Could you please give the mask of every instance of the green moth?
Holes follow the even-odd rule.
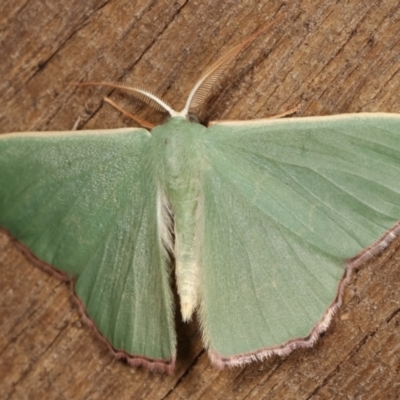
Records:
[[[380,252],[400,232],[400,114],[353,114],[325,117],[216,122],[207,127],[188,120],[189,109],[200,103],[227,61],[258,35],[260,31],[221,58],[196,83],[183,110],[177,113],[166,103],[141,89],[129,88],[138,96],[165,109],[171,116],[168,122],[151,130],[134,128],[61,132],[37,132],[4,134],[0,136],[0,225],[47,265],[51,265],[74,282],[74,293],[83,314],[116,355],[134,365],[172,372],[176,355],[173,297],[170,286],[172,257],[182,316],[188,322],[197,311],[203,339],[212,363],[220,367],[240,365],[275,354],[284,355],[299,347],[311,347],[328,326],[341,301],[344,288],[352,269]]]

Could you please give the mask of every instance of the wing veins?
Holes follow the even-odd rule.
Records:
[[[348,154],[348,158],[353,161],[354,157],[351,156],[359,157],[360,155],[359,151],[355,151],[358,147],[352,144],[350,147],[343,148],[345,147],[338,145],[336,141],[328,142],[322,141],[318,136],[317,138],[313,137],[313,142],[318,142],[320,146],[325,147],[332,148],[343,154],[344,150]],[[334,129],[335,135],[340,136],[347,138],[352,138],[356,139],[360,142],[365,142],[362,147],[360,144],[359,148],[366,148],[365,143],[368,144],[377,145],[388,150],[393,151],[393,150],[398,154],[398,158],[400,158],[400,150],[370,139],[370,138],[353,135]],[[389,164],[384,160],[379,160],[378,163],[387,166],[391,169],[399,170],[400,175],[400,169],[397,165]],[[316,149],[311,149],[312,153],[319,155],[331,155],[331,151],[323,151]],[[371,152],[380,154],[379,152],[368,147],[367,146],[367,150]],[[299,148],[296,146],[289,146],[295,149]],[[344,162],[348,163],[348,159],[343,159]],[[343,171],[341,169],[339,170],[343,172],[347,172],[347,170]],[[386,132],[390,132],[391,131],[383,130]],[[288,148],[288,145],[284,146]],[[392,156],[386,156],[392,158]]]
[[[242,244],[245,244],[245,242],[242,236],[242,235],[233,224],[230,219],[228,214],[223,207],[219,208],[224,212],[227,221],[230,221],[229,225],[231,226],[236,233],[238,238]],[[251,270],[251,280],[254,293],[258,296],[258,293],[255,287],[252,265],[250,261],[249,254],[247,250],[247,246],[243,246],[244,249],[246,249],[246,257]],[[265,314],[264,315],[264,310],[261,306],[257,300],[258,309],[264,320],[266,323],[268,320]],[[270,333],[273,337],[273,334],[269,328]],[[265,324],[269,327],[269,323]],[[262,338],[259,337],[260,341]],[[276,339],[275,336],[274,339]]]
[[[348,137],[355,138],[358,140],[361,140],[374,145],[378,145],[384,148],[388,149],[392,151],[395,150],[399,155],[400,157],[400,151],[396,148],[391,147],[388,145],[378,141],[372,140],[373,139],[366,136],[365,137],[361,137],[357,135],[353,135],[348,131],[344,132],[335,130],[336,134],[340,134],[340,135]],[[377,130],[382,131],[389,134],[393,134],[393,132],[382,127],[378,127]],[[378,125],[374,125],[375,128]]]
[[[264,312],[264,310],[261,306],[261,305],[257,300],[257,304],[261,315],[266,323],[266,326],[268,326],[270,334],[276,342],[276,338],[273,332],[269,327],[268,321],[269,321]],[[254,278],[253,271],[251,265],[252,265],[248,256],[248,252],[246,252],[246,256],[249,261],[249,265],[251,270],[251,280],[253,288],[255,294],[259,294],[255,288]],[[255,204],[251,204],[263,214],[265,215],[265,214],[262,209],[261,209]],[[231,186],[235,185],[229,181],[231,180],[227,180],[227,184],[228,182]],[[271,274],[269,274],[270,280],[271,281],[272,279]],[[245,198],[246,197],[242,194],[241,198]],[[224,211],[225,215],[227,215],[226,211]],[[248,246],[244,246],[245,250]],[[262,338],[259,337],[259,338],[262,342]],[[287,228],[283,226],[284,230],[285,229]],[[239,236],[243,236],[240,233]],[[232,223],[229,224],[232,226]],[[275,220],[276,224],[279,224],[276,222]],[[242,243],[244,243],[242,239]],[[286,326],[285,329],[286,331]]]
[[[296,315],[297,314],[293,314],[292,309],[293,308],[289,305],[288,304],[285,298],[285,296],[282,296],[280,291],[277,291],[278,294],[281,299],[286,306],[287,312],[288,310],[292,317],[290,318],[295,319]],[[303,262],[298,255],[298,254],[295,250],[290,244],[286,237],[283,234],[283,237],[288,246],[292,249],[292,252],[300,263],[301,265],[305,266]],[[310,316],[308,313],[307,311],[307,315]],[[288,334],[291,335],[291,333]]]
[[[298,185],[316,200],[321,205],[325,207],[330,210],[333,214],[337,215],[342,218],[344,217],[327,203],[311,191],[305,187],[300,184],[292,175],[288,173],[285,169],[278,165],[279,168],[294,182]],[[335,225],[341,230],[343,230],[359,244],[363,249],[364,247],[354,235],[350,233],[348,229],[345,228],[338,224],[336,220],[329,215],[324,213],[325,217],[327,218]],[[308,169],[315,173],[328,182],[334,186],[339,190],[356,200],[359,201],[356,197],[346,191],[342,188],[336,185],[319,172],[309,168],[305,167],[302,168]],[[364,227],[354,220],[353,223],[362,230],[367,231]],[[302,198],[312,205],[316,205],[307,200],[303,195]],[[366,204],[360,201],[363,204],[367,207],[372,208]],[[292,190],[296,193],[299,194],[296,190]],[[377,226],[381,227],[381,226],[374,223]]]
[[[136,249],[137,239],[138,241],[139,234],[143,229],[143,224],[142,224],[145,211],[145,207],[142,207],[141,211],[140,218],[139,228],[132,239],[133,239],[133,248]],[[120,306],[122,302],[123,293],[128,281],[128,279],[124,279],[123,288],[121,292],[121,296],[119,296],[118,303],[118,310],[122,309],[121,308]],[[118,312],[115,320],[114,335],[115,335],[117,327],[118,320],[120,319],[120,313]],[[130,262],[130,266],[134,265],[133,259],[134,260],[136,256],[135,257],[136,252],[134,250],[133,252],[133,258]],[[133,272],[133,268],[128,268],[128,275]]]
[[[304,262],[302,259],[299,254],[289,240],[287,240],[286,236],[283,236],[287,244],[292,250],[292,254],[294,254],[296,258],[299,262],[315,280],[320,286],[325,288],[327,290],[326,285],[322,283],[320,279],[316,276],[308,266],[308,263]],[[318,300],[318,295],[317,295],[312,287],[308,288],[311,289],[313,293],[313,297]],[[316,247],[314,246],[310,245],[314,248]],[[281,230],[281,227],[278,228]]]
[[[348,192],[343,188],[339,186],[335,183],[327,178],[326,176],[319,173],[318,173],[322,178],[334,186],[339,190],[346,194],[365,206],[366,207],[383,216],[389,217],[388,216],[388,215],[372,206],[367,203],[356,197],[352,194]],[[362,177],[356,174],[349,172],[348,175],[351,175],[369,182],[375,183],[377,183],[373,181]],[[387,186],[381,185],[379,183],[379,186],[394,192],[398,194],[400,194],[399,192],[393,190],[386,187]],[[374,222],[375,225],[381,227],[386,228],[382,226],[377,224]],[[389,204],[396,206],[398,206],[397,205],[390,202]],[[334,209],[330,207],[326,206],[329,208],[333,211],[334,211]],[[363,226],[358,225],[361,229],[362,227]]]

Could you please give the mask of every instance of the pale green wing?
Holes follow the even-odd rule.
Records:
[[[49,133],[30,133],[0,135],[0,224],[40,259],[66,273],[75,280],[75,292],[84,311],[118,357],[126,358],[130,363],[157,369],[172,370],[175,358],[175,335],[173,323],[172,297],[169,286],[168,257],[158,231],[157,210],[157,184],[148,162],[147,148],[152,136],[142,128],[113,130]]]
[[[209,167],[204,176],[204,236],[200,315],[203,332],[213,362],[219,365],[238,365],[274,354],[286,354],[298,347],[309,347],[328,326],[334,312],[340,304],[344,285],[351,268],[377,253],[389,243],[400,230],[398,222],[400,218],[400,116],[388,114],[352,114],[340,116],[313,118],[300,118],[217,124],[210,127],[206,141],[206,151]]]

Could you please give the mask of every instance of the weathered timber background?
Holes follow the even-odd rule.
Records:
[[[285,12],[287,17],[270,32],[261,36],[238,57],[200,111],[201,120],[258,118],[279,113],[300,104],[297,116],[327,115],[352,112],[400,112],[400,5],[398,0],[295,0],[285,3],[280,0],[215,1],[177,0],[67,0],[62,2],[47,0],[2,0],[0,6],[0,132],[43,130],[70,130],[79,117],[79,129],[133,126],[132,122],[103,102],[101,97],[108,95],[136,114],[159,124],[165,117],[127,95],[105,88],[75,88],[66,83],[92,80],[127,81],[149,88],[180,109],[197,76],[220,55],[278,14]],[[384,253],[354,274],[344,296],[344,304],[327,332],[313,349],[295,351],[286,358],[275,357],[243,368],[219,370],[212,367],[202,346],[196,323],[185,325],[177,321],[178,339],[178,360],[175,374],[170,376],[133,368],[113,358],[90,330],[80,322],[80,316],[71,301],[68,287],[35,266],[4,233],[0,233],[0,399],[286,399],[400,399],[400,240],[395,241]]]

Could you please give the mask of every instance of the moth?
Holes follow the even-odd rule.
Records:
[[[176,355],[176,338],[174,326],[174,307],[170,281],[175,276],[183,321],[188,321],[197,313],[204,343],[215,366],[239,366],[274,354],[286,355],[298,347],[311,347],[328,327],[333,315],[341,303],[343,291],[352,270],[384,249],[400,231],[400,116],[396,114],[349,114],[335,116],[215,122],[206,127],[188,119],[189,110],[202,102],[214,82],[232,58],[259,34],[267,29],[270,24],[235,47],[206,71],[194,86],[182,111],[178,113],[162,100],[142,89],[128,88],[140,98],[167,111],[171,117],[165,124],[150,129],[136,128],[56,132],[26,132],[0,135],[0,225],[46,265],[54,267],[60,276],[73,282],[74,294],[82,313],[117,357],[126,359],[132,365],[173,372]]]

